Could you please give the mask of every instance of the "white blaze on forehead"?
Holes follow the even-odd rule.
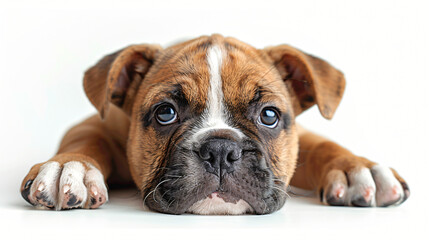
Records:
[[[209,68],[210,74],[210,87],[208,92],[207,107],[208,116],[207,123],[208,126],[215,126],[219,124],[224,124],[224,119],[225,111],[223,101],[224,101],[224,97],[222,89],[221,69],[223,60],[223,52],[219,47],[215,45],[209,49],[207,56],[207,60]]]
[[[225,54],[222,48],[216,45],[214,45],[208,50],[207,55],[207,62],[209,70],[210,76],[210,86],[208,90],[206,110],[205,108],[203,115],[201,127],[195,134],[194,137],[198,139],[198,137],[207,132],[213,129],[229,129],[236,133],[240,138],[244,135],[237,129],[232,127],[227,124],[227,114],[228,114],[224,105],[224,96],[222,86],[222,82],[221,73],[222,65]]]

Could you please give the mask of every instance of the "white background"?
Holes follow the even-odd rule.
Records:
[[[428,198],[428,116],[429,18],[427,1],[223,1],[149,1],[49,2],[40,0],[31,2],[1,1],[0,9],[0,238],[5,239],[20,237],[54,239],[99,238],[117,239],[124,236],[143,239],[178,238],[235,238],[344,239],[381,239],[427,238],[429,223]],[[280,212],[265,216],[214,217],[192,216],[174,216],[143,211],[140,200],[133,191],[112,192],[110,202],[99,210],[47,211],[33,210],[21,197],[18,190],[22,179],[33,164],[47,160],[53,155],[63,134],[69,127],[95,111],[84,95],[82,84],[83,72],[104,55],[133,43],[159,43],[165,46],[174,41],[214,33],[235,37],[257,47],[287,43],[327,60],[345,73],[347,84],[344,98],[333,120],[325,121],[314,107],[297,119],[301,124],[338,142],[360,155],[397,169],[410,185],[412,197],[400,207],[370,209],[321,206],[315,198],[292,198]]]

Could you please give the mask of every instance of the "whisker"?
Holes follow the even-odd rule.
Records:
[[[313,190],[308,190],[292,187],[294,186],[288,186],[288,192],[297,197],[314,197],[315,195],[315,191]]]
[[[286,197],[291,198],[289,194],[284,190],[280,188],[273,186],[273,188],[278,190],[286,195]]]
[[[184,176],[173,175],[167,174],[163,175],[167,177],[180,178]]]
[[[155,194],[157,189],[162,183],[170,181],[172,179],[167,179],[162,181],[154,188],[152,196],[153,196],[153,200],[156,202],[157,202],[155,198]]]
[[[275,68],[276,68],[276,65],[272,65],[268,71],[264,74],[262,75],[261,79],[262,79]]]
[[[178,178],[171,184],[174,184],[180,179],[185,176],[182,176]]]
[[[167,179],[165,180],[164,180],[159,183],[158,184],[154,189],[155,190],[150,191],[145,197],[143,201],[143,204],[145,204],[146,200],[150,195],[151,194],[153,194],[153,199],[156,203],[158,201],[155,198],[155,193],[157,189],[162,183],[172,180],[173,179]]]
[[[174,199],[168,204],[167,209],[168,210],[169,209],[171,205],[176,199],[172,198]]]

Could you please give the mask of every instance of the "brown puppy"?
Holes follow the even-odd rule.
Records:
[[[316,104],[324,118],[331,119],[342,97],[345,85],[343,74],[324,61],[286,45],[259,50],[235,39],[212,34],[163,49],[156,45],[133,45],[105,57],[86,72],[84,80],[85,92],[99,113],[72,128],[65,136],[55,157],[46,162],[35,165],[24,179],[21,188],[22,196],[31,204],[42,207],[60,209],[79,208],[97,208],[108,200],[105,182],[116,184],[134,182],[141,191],[144,202],[150,209],[173,214],[189,213],[204,214],[265,214],[281,209],[286,199],[286,189],[289,184],[306,189],[318,189],[322,202],[332,205],[365,206],[387,206],[402,203],[410,193],[405,181],[393,170],[378,165],[364,158],[356,156],[333,142],[301,129],[294,120],[297,115]]]

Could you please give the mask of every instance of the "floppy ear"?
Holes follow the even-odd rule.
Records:
[[[87,96],[91,102],[96,108],[103,119],[108,109],[109,103],[112,103],[123,109],[126,113],[130,113],[134,97],[145,75],[153,63],[157,54],[162,48],[157,45],[141,44],[143,45],[132,45],[102,58],[98,63],[86,71],[84,77],[84,89]]]
[[[293,98],[294,112],[297,115],[314,105],[317,104],[320,112],[325,119],[331,119],[335,111],[338,106],[343,94],[345,86],[345,79],[342,73],[325,61],[305,53],[287,45],[281,45],[279,46],[271,47],[264,49],[274,62],[274,63],[291,92]]]

